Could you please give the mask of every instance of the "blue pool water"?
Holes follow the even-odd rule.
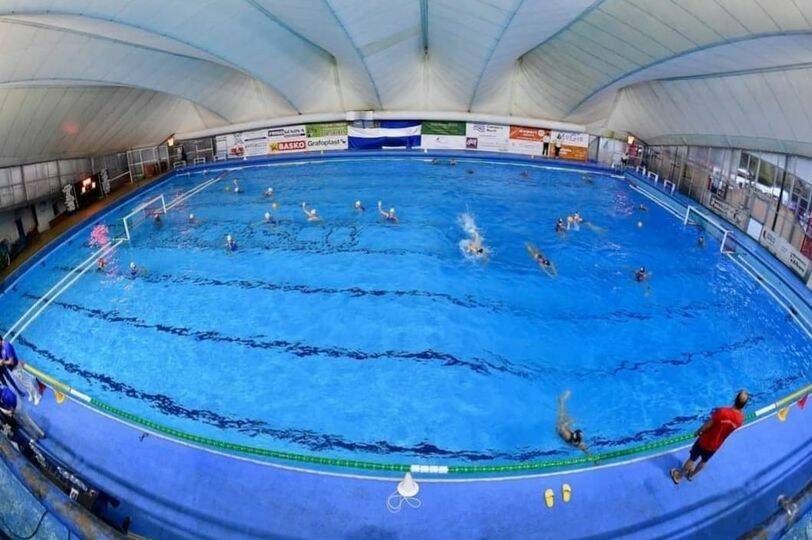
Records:
[[[705,249],[697,246],[697,232],[631,190],[622,180],[594,175],[589,183],[576,171],[462,160],[457,167],[422,160],[369,158],[251,167],[227,172],[224,179],[172,209],[159,227],[147,221],[115,252],[105,272],[89,271],[32,322],[17,340],[18,353],[33,365],[96,398],[159,423],[191,433],[249,445],[319,455],[388,462],[505,463],[573,454],[555,435],[556,398],[571,389],[570,411],[594,452],[629,446],[696,428],[711,407],[726,403],[741,386],[753,392],[753,411],[807,382],[812,374],[812,343],[777,304],[709,240]],[[0,324],[4,330],[68,271],[91,253],[88,228],[22,277],[4,296]],[[147,198],[162,192],[168,201],[217,174],[197,173],[174,178],[104,220],[117,231],[119,218]],[[490,252],[487,262],[467,260],[460,251],[462,213],[473,215]],[[595,226],[557,236],[553,229],[555,218],[577,211]],[[524,243],[533,242],[558,266],[558,277],[548,277],[529,257]],[[383,223],[374,207],[378,199],[398,210],[400,224]],[[271,185],[276,193],[275,224],[261,222],[272,204],[262,193]],[[325,222],[307,223],[300,202],[315,206]],[[642,264],[652,272],[650,281],[638,285],[632,274]],[[234,236],[240,248],[232,254],[223,249],[227,233]],[[146,271],[132,279],[125,269],[131,260]],[[355,199],[364,201],[366,213],[353,212]],[[237,177],[243,193],[226,192]],[[187,223],[191,211],[200,222]]]

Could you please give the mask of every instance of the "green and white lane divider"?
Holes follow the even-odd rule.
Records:
[[[100,412],[129,425],[164,436],[169,439],[219,451],[239,455],[364,471],[433,474],[431,475],[513,474],[589,467],[637,455],[643,455],[659,450],[673,448],[692,440],[696,437],[693,431],[623,449],[568,458],[500,465],[442,465],[386,463],[316,456],[233,443],[187,433],[138,416],[103,402],[61,382],[26,363],[23,368],[55,391],[76,399]],[[746,423],[750,423],[782,409],[812,392],[812,384],[808,384],[794,392],[746,416]]]

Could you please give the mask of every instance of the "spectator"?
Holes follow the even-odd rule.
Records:
[[[5,379],[18,393],[22,394],[15,381],[23,387],[28,395],[28,399],[38,405],[41,398],[41,394],[36,379],[28,373],[24,371],[20,363],[15,350],[10,341],[5,340],[0,335],[0,364],[2,367],[2,372],[0,372],[0,384]]]
[[[0,387],[0,424],[6,429],[10,429],[12,434],[18,428],[23,428],[29,435],[35,439],[43,438],[45,435],[44,431],[34,422],[24,410],[15,393],[9,387]]]
[[[679,484],[683,476],[690,481],[703,469],[705,465],[718,450],[729,435],[743,424],[745,418],[743,410],[747,403],[749,396],[746,390],[740,390],[736,396],[733,407],[722,407],[714,410],[710,418],[697,432],[698,437],[691,449],[688,460],[683,465],[682,470],[674,468],[670,470],[670,475],[675,484]],[[694,462],[701,458],[699,464],[695,466]]]

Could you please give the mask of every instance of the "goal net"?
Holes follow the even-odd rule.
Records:
[[[134,231],[144,223],[148,221],[154,222],[160,221],[167,212],[165,200],[163,193],[139,205],[122,219],[124,236],[126,240],[131,241]]]
[[[725,253],[731,253],[736,252],[736,241],[733,232],[721,225],[719,221],[710,216],[706,213],[699,210],[693,206],[688,206],[685,213],[684,222],[685,226],[693,226],[700,230],[703,235],[713,238],[720,243],[720,252]]]

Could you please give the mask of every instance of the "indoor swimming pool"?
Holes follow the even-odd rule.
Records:
[[[569,390],[568,410],[593,453],[620,449],[697,429],[712,407],[728,403],[740,387],[752,393],[752,411],[804,385],[812,374],[812,342],[781,306],[720,250],[716,240],[679,220],[629,187],[622,178],[570,169],[470,159],[356,158],[266,164],[178,175],[153,187],[103,219],[111,242],[125,234],[120,219],[146,201],[162,194],[170,211],[155,221],[156,202],[135,213],[127,240],[105,256],[106,265],[63,279],[94,252],[90,223],[24,274],[3,295],[0,330],[20,332],[15,344],[22,359],[85,394],[159,425],[232,443],[319,456],[397,463],[454,463],[503,464],[579,455],[556,436],[557,398]],[[556,220],[578,213],[585,219],[580,228],[555,232]],[[475,224],[485,253],[477,258],[465,250]],[[528,244],[536,247],[556,268],[544,269],[529,255]],[[376,207],[380,199],[384,209],[395,208],[399,222],[385,221]],[[321,221],[308,221],[301,203],[316,209]],[[634,271],[644,265],[649,279],[637,283]],[[227,234],[236,241],[236,250],[226,249]]]

